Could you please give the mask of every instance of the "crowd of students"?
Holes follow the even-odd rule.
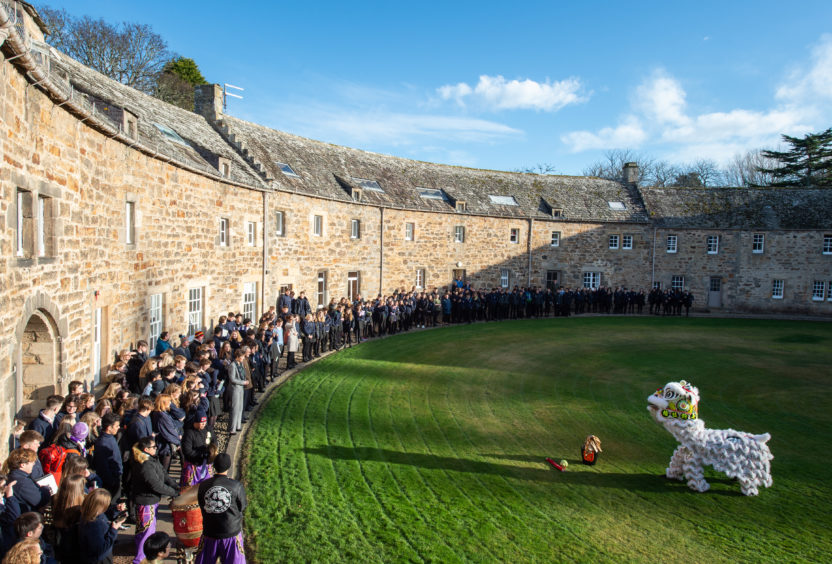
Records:
[[[180,335],[175,347],[167,330],[159,335],[152,353],[146,341],[138,341],[134,350],[124,349],[112,365],[103,394],[97,398],[79,381],[70,382],[67,396],[48,396],[44,407],[26,429],[18,425],[0,480],[4,492],[0,526],[0,552],[13,562],[24,562],[22,553],[30,554],[33,562],[110,562],[117,531],[126,524],[135,524],[135,564],[165,555],[171,542],[156,531],[157,511],[161,498],[178,496],[182,489],[217,477],[218,442],[214,427],[220,414],[228,413],[228,435],[239,433],[249,411],[257,404],[256,395],[283,370],[369,338],[443,324],[594,313],[641,313],[647,300],[651,313],[680,314],[682,306],[689,309],[694,297],[687,292],[654,290],[647,294],[621,288],[568,289],[518,288],[473,289],[458,279],[446,289],[397,291],[371,299],[342,299],[314,309],[303,292],[285,291],[256,324],[233,312],[220,317],[209,339],[201,331],[192,336]],[[242,548],[242,508],[236,517],[211,533],[218,539],[235,539]],[[174,457],[182,462],[179,477],[169,473]],[[45,532],[42,514],[49,516]],[[50,490],[48,474],[55,480]]]

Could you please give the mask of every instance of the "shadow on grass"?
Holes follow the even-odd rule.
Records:
[[[662,475],[643,473],[633,473],[577,472],[569,471],[562,473],[552,470],[557,474],[562,474],[561,481],[573,486],[586,486],[604,488],[627,489],[625,490],[655,493],[668,493],[679,494],[688,493],[700,495],[717,495],[733,497],[741,497],[742,493],[735,481],[728,479],[712,478],[708,480],[712,487],[706,494],[700,494],[689,489],[685,482],[669,479]],[[733,484],[737,489],[714,488],[714,484]]]
[[[440,456],[428,454],[403,452],[386,449],[363,447],[323,446],[301,449],[309,455],[316,455],[338,460],[353,460],[361,462],[379,462],[391,464],[407,465],[422,468],[494,475],[536,481],[552,482],[551,472],[544,468],[533,468],[503,464],[498,464],[477,460]],[[536,460],[543,461],[539,456]]]

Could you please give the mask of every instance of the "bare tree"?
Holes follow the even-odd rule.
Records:
[[[737,154],[725,168],[724,173],[724,182],[726,186],[742,187],[755,186],[768,186],[772,184],[773,178],[770,173],[762,172],[761,169],[772,169],[777,163],[763,156],[762,150],[756,149],[743,154]]]
[[[545,175],[552,175],[559,174],[559,172],[555,166],[551,164],[547,163],[539,163],[533,166],[518,168],[512,172],[527,173]]]
[[[93,19],[87,16],[75,19],[64,10],[55,10],[41,5],[38,10],[51,32],[47,39],[49,43],[84,64],[119,82],[150,94],[155,91],[158,77],[166,63],[174,58],[163,38],[145,24],[125,23],[114,25],[100,19]]]

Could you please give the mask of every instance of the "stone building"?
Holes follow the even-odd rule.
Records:
[[[442,287],[459,275],[478,287],[619,285],[634,288],[685,286],[696,295],[696,308],[830,315],[832,311],[832,191],[763,189],[659,189],[639,187],[634,167],[624,169],[621,182],[585,177],[549,176],[472,169],[407,160],[309,140],[223,115],[220,87],[211,84],[197,89],[195,114],[164,103],[100,75],[44,44],[44,25],[27,2],[0,0],[0,44],[3,58],[0,79],[0,249],[0,304],[7,315],[0,322],[0,392],[12,408],[0,420],[0,433],[8,433],[14,416],[30,417],[47,394],[64,391],[71,378],[97,384],[118,350],[140,339],[153,340],[164,327],[174,335],[208,328],[229,309],[257,317],[286,286],[306,293],[314,305],[347,295],[375,295],[403,287]]]

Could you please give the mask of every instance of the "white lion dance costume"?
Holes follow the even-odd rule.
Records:
[[[723,430],[706,429],[704,423],[698,416],[699,393],[697,388],[684,381],[669,383],[648,397],[648,409],[656,420],[664,426],[680,443],[673,454],[666,472],[667,478],[686,481],[693,491],[704,492],[711,487],[704,478],[704,466],[708,465],[732,478],[736,478],[740,482],[742,494],[750,496],[758,494],[758,486],[769,487],[773,484],[769,465],[773,457],[767,444],[770,434],[752,435],[731,429]]]

